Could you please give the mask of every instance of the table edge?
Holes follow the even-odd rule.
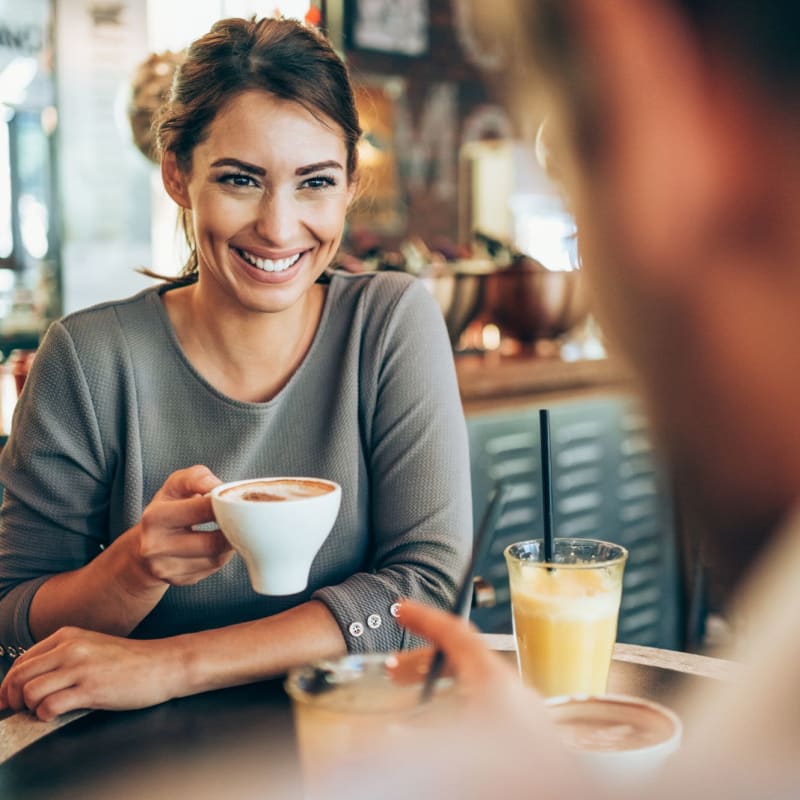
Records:
[[[662,649],[648,646],[618,643],[614,647],[613,659],[618,661],[649,666],[702,677],[724,680],[732,678],[740,665],[729,660],[692,653]],[[514,635],[510,634],[497,634],[481,633],[481,638],[490,649],[502,652],[515,651]]]

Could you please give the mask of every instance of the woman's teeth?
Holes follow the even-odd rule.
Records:
[[[261,270],[269,272],[281,272],[286,270],[295,264],[301,256],[301,253],[282,259],[275,260],[259,258],[242,250],[238,250],[239,254],[250,264]]]

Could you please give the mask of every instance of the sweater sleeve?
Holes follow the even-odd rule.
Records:
[[[63,325],[54,322],[43,339],[15,410],[11,434],[0,458],[0,483],[5,488],[0,516],[0,647],[8,658],[33,645],[27,614],[34,594],[44,581],[56,574],[81,567],[100,552],[106,528],[107,493],[104,484],[104,455],[90,394],[71,339]]]
[[[372,571],[357,573],[338,585],[319,589],[313,596],[325,603],[336,619],[351,652],[387,651],[420,643],[396,622],[397,602],[405,596],[444,608],[451,604],[468,559],[472,541],[471,495],[467,436],[450,343],[441,313],[433,298],[418,279],[409,283],[382,323],[376,355],[374,406],[367,442],[370,480]]]

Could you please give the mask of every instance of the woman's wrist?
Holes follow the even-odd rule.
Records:
[[[136,542],[131,529],[110,545],[97,557],[82,569],[74,573],[55,577],[52,582],[68,584],[55,593],[63,595],[64,591],[73,599],[79,596],[86,598],[72,613],[62,613],[70,604],[64,605],[57,624],[46,632],[51,632],[63,625],[71,625],[116,635],[127,636],[158,603],[166,592],[168,584],[155,578],[142,567],[136,552]]]
[[[167,582],[153,575],[141,553],[139,545],[138,526],[134,526],[112,543],[106,550],[102,570],[114,575],[114,581],[129,597],[139,600],[154,597],[158,600],[169,586]],[[97,565],[100,566],[100,558]]]
[[[172,636],[160,639],[150,640],[146,643],[153,647],[153,657],[159,666],[156,679],[161,685],[165,700],[183,697],[202,692],[205,688],[198,682],[196,648],[192,642],[193,634]]]
[[[164,583],[149,582],[143,577],[139,577],[123,541],[117,540],[87,565],[75,571],[55,575],[40,586],[31,601],[28,623],[34,640],[39,641],[66,625],[119,636],[127,636],[157,604],[168,588]]]

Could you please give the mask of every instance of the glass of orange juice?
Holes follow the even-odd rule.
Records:
[[[524,682],[547,697],[582,694],[596,695],[605,693],[616,634],[621,597],[623,572],[628,553],[625,548],[605,541],[573,538],[554,538],[552,558],[545,561],[544,540],[530,540],[509,545],[504,551],[509,573],[513,624],[520,672]]]

